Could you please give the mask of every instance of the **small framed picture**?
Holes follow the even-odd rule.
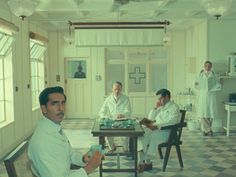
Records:
[[[86,74],[86,60],[79,60],[73,59],[75,60],[67,60],[67,77],[69,78],[82,79],[86,79],[87,75]]]

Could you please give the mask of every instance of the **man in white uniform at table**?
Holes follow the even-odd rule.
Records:
[[[160,128],[165,126],[174,125],[180,122],[181,117],[180,114],[179,106],[177,104],[170,100],[171,96],[171,94],[169,90],[165,89],[161,89],[156,92],[157,100],[155,107],[151,110],[148,116],[148,118],[145,118],[140,121],[140,124],[143,125],[145,133],[144,136],[138,138],[139,163],[139,172],[147,171],[152,169],[152,164],[150,158],[155,155],[156,155],[158,146],[159,144],[167,141],[169,136],[170,130],[160,130]]]
[[[88,177],[88,174],[92,172],[96,168],[100,165],[103,155],[97,150],[90,158],[87,154],[83,155],[79,153],[73,152],[71,147],[69,141],[63,131],[60,124],[64,117],[66,98],[64,91],[62,87],[48,87],[43,90],[40,95],[39,98],[41,109],[43,116],[39,122],[29,143],[28,156],[31,162],[32,168],[33,173],[38,177]],[[70,169],[71,164],[82,166],[82,168],[75,170]],[[79,142],[79,136],[78,139]]]
[[[100,110],[99,114],[100,118],[106,118],[119,119],[126,118],[130,116],[132,112],[129,97],[123,94],[122,93],[122,83],[118,81],[116,81],[116,82],[112,84],[112,94],[106,98]],[[112,152],[116,150],[116,148],[113,137],[107,137],[107,142],[111,153]],[[128,149],[128,144],[129,138],[125,137],[121,137],[124,150],[125,151],[129,150]]]

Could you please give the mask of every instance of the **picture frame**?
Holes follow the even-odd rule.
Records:
[[[87,64],[85,59],[75,59],[71,60],[67,60],[67,78],[74,79],[86,79],[87,77],[87,68],[86,64]]]

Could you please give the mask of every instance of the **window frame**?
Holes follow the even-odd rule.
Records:
[[[38,109],[40,105],[39,106],[38,97],[39,94],[45,86],[45,69],[44,58],[44,54],[47,48],[47,46],[42,42],[37,40],[31,39],[30,40],[30,66],[31,70],[30,74],[31,78],[31,97],[32,105],[31,103],[32,109],[33,110]],[[40,81],[41,79],[41,83]]]
[[[14,119],[14,109],[13,88],[13,74],[12,47],[14,43],[15,39],[14,33],[0,29],[0,73],[1,71],[0,78],[0,83],[2,86],[0,94],[0,98],[1,106],[0,111],[2,112],[0,116],[0,127],[1,127],[13,121]],[[13,92],[11,93],[5,93],[7,92]],[[9,85],[11,86],[9,89]]]

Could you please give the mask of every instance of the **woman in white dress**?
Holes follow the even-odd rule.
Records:
[[[221,89],[221,85],[215,73],[211,70],[212,68],[212,64],[209,60],[204,63],[204,69],[200,71],[200,72],[195,83],[195,87],[200,90],[199,91],[199,98],[198,115],[201,119],[201,127],[204,136],[211,136],[213,135],[212,126],[213,119],[216,117],[217,113],[216,95],[216,91],[220,90]]]

